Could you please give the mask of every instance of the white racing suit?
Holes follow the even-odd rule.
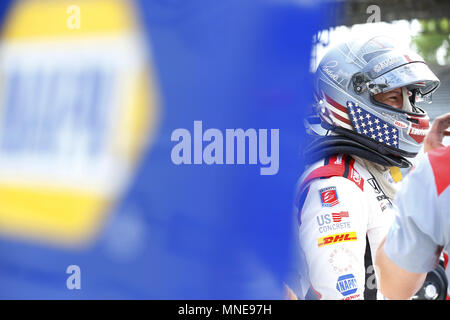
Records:
[[[348,155],[329,156],[312,165],[302,176],[299,181],[296,203],[296,211],[298,215],[301,270],[301,299],[330,299],[337,300],[364,299],[364,294],[366,269],[365,265],[366,235],[369,241],[372,259],[379,244],[387,233],[395,215],[392,202],[382,190],[379,183],[363,165]],[[380,293],[377,298],[382,298]]]

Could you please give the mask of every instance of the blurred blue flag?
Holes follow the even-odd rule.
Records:
[[[0,297],[11,299],[283,299],[283,282],[289,274],[292,261],[292,210],[294,186],[302,169],[301,151],[303,143],[302,117],[312,100],[312,88],[309,70],[313,35],[321,26],[323,4],[315,1],[266,1],[236,0],[220,1],[144,0],[128,3],[138,15],[152,71],[151,81],[156,91],[157,115],[151,114],[155,119],[146,132],[148,141],[131,166],[130,179],[123,188],[113,189],[115,176],[127,171],[127,161],[102,175],[89,167],[101,163],[93,160],[105,149],[100,146],[122,129],[115,121],[105,122],[99,110],[100,101],[108,101],[104,112],[110,112],[122,96],[108,100],[108,96],[127,85],[106,61],[123,58],[122,48],[102,39],[98,46],[112,45],[99,58],[90,58],[89,50],[79,51],[85,61],[73,63],[74,73],[64,72],[64,77],[76,77],[86,100],[74,100],[74,108],[89,115],[80,134],[78,126],[68,124],[57,132],[66,139],[62,146],[72,146],[69,139],[77,139],[70,161],[82,158],[86,166],[78,170],[90,173],[89,189],[100,181],[117,199],[97,221],[90,241],[81,246],[61,245],[58,241],[18,235],[15,226],[1,232],[0,253]],[[171,156],[176,141],[172,141],[173,131],[181,128],[191,133],[192,144],[203,139],[194,128],[194,121],[201,121],[203,134],[210,128],[226,136],[227,129],[253,129],[259,140],[263,129],[267,130],[268,156],[276,145],[270,130],[279,130],[278,169],[274,174],[262,175],[261,146],[256,163],[250,163],[250,148],[243,164],[206,164],[175,164]],[[29,73],[19,69],[11,72],[12,86],[28,86]],[[140,54],[130,54],[126,61],[120,62],[128,70],[139,69]],[[66,176],[76,182],[77,162],[72,166],[61,165]],[[14,143],[15,149],[0,151],[16,155],[30,146]],[[44,161],[50,152],[42,147],[33,161]],[[82,137],[95,136],[98,144],[81,145]],[[81,28],[83,32],[84,12],[92,9],[80,1]],[[48,104],[43,104],[38,121],[47,121]],[[12,164],[0,162],[0,212],[3,208],[1,192],[2,165],[8,167]],[[91,88],[87,83],[106,95],[87,95]],[[7,33],[18,37],[22,36],[19,28]],[[76,8],[68,8],[68,16],[76,15]],[[16,115],[10,115],[14,131]],[[200,146],[203,150],[209,143],[203,141]],[[18,89],[13,98],[25,92]],[[50,93],[58,95],[58,86]],[[78,150],[90,150],[89,156]],[[82,121],[75,115],[71,121]]]

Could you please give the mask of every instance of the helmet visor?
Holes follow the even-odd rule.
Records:
[[[399,66],[370,81],[369,82],[369,88],[371,89],[372,93],[387,92],[400,87],[407,87],[411,90],[416,88],[422,96],[426,95],[436,90],[440,83],[439,79],[436,76],[428,67],[425,63],[419,62],[414,62]]]

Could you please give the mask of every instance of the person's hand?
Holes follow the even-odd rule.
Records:
[[[440,147],[444,147],[444,144],[442,143],[444,136],[450,136],[450,132],[446,129],[450,127],[450,113],[447,113],[436,118],[433,122],[432,126],[430,130],[426,136],[424,142],[424,153]]]

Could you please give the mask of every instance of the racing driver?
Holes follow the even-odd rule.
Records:
[[[369,39],[352,39],[329,50],[322,59],[315,73],[314,86],[316,102],[311,116],[304,120],[311,140],[304,152],[307,165],[297,185],[296,209],[299,225],[299,238],[301,261],[301,278],[300,299],[364,299],[366,277],[367,253],[374,260],[376,250],[389,229],[394,217],[395,208],[392,201],[396,191],[396,182],[401,179],[400,168],[408,168],[412,165],[409,159],[417,155],[429,127],[429,119],[425,110],[418,106],[419,101],[431,101],[431,93],[435,91],[440,83],[421,57],[412,51],[397,48],[392,40],[385,37],[376,37]],[[378,292],[379,299],[384,297]]]

